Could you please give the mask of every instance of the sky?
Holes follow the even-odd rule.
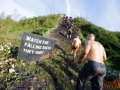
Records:
[[[109,31],[116,31],[120,32],[120,26],[119,28],[120,20],[120,0],[0,0],[0,16],[5,17],[9,15],[11,15],[13,19],[17,21],[21,19],[19,18],[25,17],[30,18],[34,17],[47,15],[52,14],[65,14],[74,18],[77,17],[82,17],[94,24],[105,29]]]

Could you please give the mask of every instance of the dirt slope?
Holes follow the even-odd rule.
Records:
[[[75,89],[75,87],[76,83],[79,70],[81,69],[86,62],[87,61],[82,61],[82,62],[81,64],[77,64],[76,60],[77,61],[79,56],[81,52],[81,50],[78,51],[77,56],[74,62],[72,60],[73,56],[70,54],[71,50],[71,43],[74,38],[78,35],[78,32],[75,30],[73,31],[72,38],[70,39],[67,38],[67,28],[63,25],[59,25],[58,28],[51,32],[50,37],[51,38],[56,39],[57,42],[56,43],[55,48],[52,53],[53,58],[55,54],[57,56],[59,56],[57,57],[61,60],[59,61],[64,60],[66,63],[66,69],[69,69],[67,68],[72,67],[73,69],[77,74],[74,76],[70,76],[73,74],[71,74],[72,72],[67,75],[69,75],[68,77],[74,78],[74,83],[75,81],[74,88],[74,89],[73,88],[69,90],[74,90]],[[91,82],[87,81],[85,86],[85,90],[91,90],[90,83]],[[56,53],[56,51],[58,51],[59,49],[59,53]],[[58,90],[62,90],[64,89],[60,89]],[[105,89],[103,90],[107,90],[109,89]],[[56,84],[56,81],[55,82]]]
[[[56,40],[57,41],[54,49],[52,53],[51,57],[53,57],[57,56],[59,59],[59,61],[65,61],[66,63],[66,69],[69,70],[67,69],[71,68],[76,72],[74,73],[78,73],[74,76],[71,75],[73,75],[72,73],[74,72],[69,73],[68,76],[68,77],[73,78],[74,78],[74,83],[75,81],[74,85],[74,89],[75,89],[75,87],[76,83],[79,70],[81,69],[86,61],[82,61],[84,62],[80,65],[75,62],[77,61],[79,56],[81,52],[81,50],[79,50],[76,58],[75,61],[71,61],[73,60],[73,55],[69,54],[71,53],[71,45],[72,41],[78,34],[78,32],[74,29],[72,34],[72,38],[71,39],[67,38],[67,28],[63,25],[59,25],[57,29],[56,29],[50,33],[49,37]],[[88,81],[85,87],[85,90],[91,90],[90,87],[90,86]],[[69,90],[73,90],[73,88],[71,89]],[[68,73],[66,70],[65,71]],[[62,90],[64,89],[59,89]]]

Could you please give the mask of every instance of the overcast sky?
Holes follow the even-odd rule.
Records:
[[[96,25],[102,27],[107,30],[112,31],[119,31],[120,33],[120,26],[119,28],[120,20],[120,0],[0,0],[0,14],[4,12],[6,17],[8,15],[13,15],[14,13],[13,19],[14,17],[17,21],[20,17],[26,16],[25,17],[29,18],[30,17],[34,17],[46,15],[55,13],[56,14],[65,14],[74,18],[78,16],[81,17],[81,16]]]

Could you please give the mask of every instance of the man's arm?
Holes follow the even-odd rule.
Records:
[[[107,60],[107,58],[105,50],[103,52],[103,60]]]
[[[79,46],[80,46],[82,42],[81,42],[80,38],[79,41],[80,39]]]
[[[86,58],[88,53],[90,49],[90,41],[88,41],[85,43],[85,46],[84,50],[83,50],[81,55],[80,56],[79,61],[78,59],[78,63],[80,63],[82,59]]]
[[[74,44],[75,40],[75,38],[72,43],[72,46]]]

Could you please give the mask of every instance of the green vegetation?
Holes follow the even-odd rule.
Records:
[[[50,82],[48,80],[47,84],[46,82],[50,76],[43,68],[37,65],[36,66],[36,62],[31,62],[19,60],[15,59],[17,58],[18,50],[22,36],[23,32],[31,32],[31,33],[40,35],[48,37],[49,33],[54,29],[57,27],[59,19],[60,19],[60,15],[58,14],[56,15],[40,16],[38,17],[30,18],[23,20],[21,20],[18,22],[13,21],[10,17],[5,19],[0,18],[0,65],[1,63],[0,70],[0,76],[1,80],[0,82],[5,81],[2,83],[0,83],[0,89],[11,89],[11,85],[16,84],[20,82],[20,80],[22,80],[24,76],[28,76],[32,75],[35,77],[37,77],[37,75],[42,76],[43,81],[40,82],[45,83],[41,86],[43,86],[43,88],[47,86]],[[50,84],[47,88],[50,90],[49,88],[51,88],[51,90],[54,90],[52,89],[54,86]],[[47,67],[46,65],[45,67]],[[32,87],[31,85],[30,87]],[[51,82],[51,79],[50,80]]]
[[[22,86],[27,87],[30,89],[32,88],[36,90],[39,88],[41,90],[74,90],[75,88],[76,83],[79,70],[84,64],[86,61],[85,59],[82,63],[82,64],[78,65],[77,63],[71,61],[72,57],[69,53],[70,51],[71,45],[66,42],[58,40],[56,44],[50,59],[39,62],[30,62],[16,59],[19,47],[23,32],[30,32],[34,34],[41,35],[45,37],[49,37],[49,34],[56,28],[58,28],[58,26],[60,18],[60,14],[56,14],[58,15],[39,16],[39,17],[30,18],[23,20],[21,20],[18,22],[13,21],[9,16],[5,19],[0,18],[0,89],[6,89],[11,90],[15,88],[15,86]],[[118,32],[112,32],[108,31],[101,27],[99,27],[89,22],[83,18],[79,17],[78,17],[74,19],[74,25],[79,33],[81,37],[83,43],[82,44],[85,42],[87,34],[91,33],[95,34],[96,38],[97,41],[101,42],[104,46],[107,53],[108,59],[105,63],[107,67],[108,71],[108,73],[106,77],[106,80],[113,80],[117,78],[119,73],[120,67],[119,68],[120,58],[120,33]],[[86,90],[90,87],[89,82],[87,84]],[[76,59],[77,60],[80,53],[81,52],[79,52]],[[23,85],[27,83],[28,87]],[[21,81],[23,81],[23,84],[21,84]],[[25,83],[25,80],[29,80],[27,81]],[[31,83],[30,80],[34,82]]]
[[[0,35],[1,33],[0,38],[0,44],[3,44],[3,42],[6,43],[10,42],[15,45],[19,45],[21,40],[21,35],[22,37],[23,32],[27,31],[28,32],[33,32],[35,34],[44,35],[44,36],[54,28],[56,27],[58,19],[59,19],[59,15],[50,15],[48,16],[41,16],[32,18],[24,19],[26,20],[21,20],[18,22],[13,21],[10,17],[5,19],[1,19],[0,17]]]

